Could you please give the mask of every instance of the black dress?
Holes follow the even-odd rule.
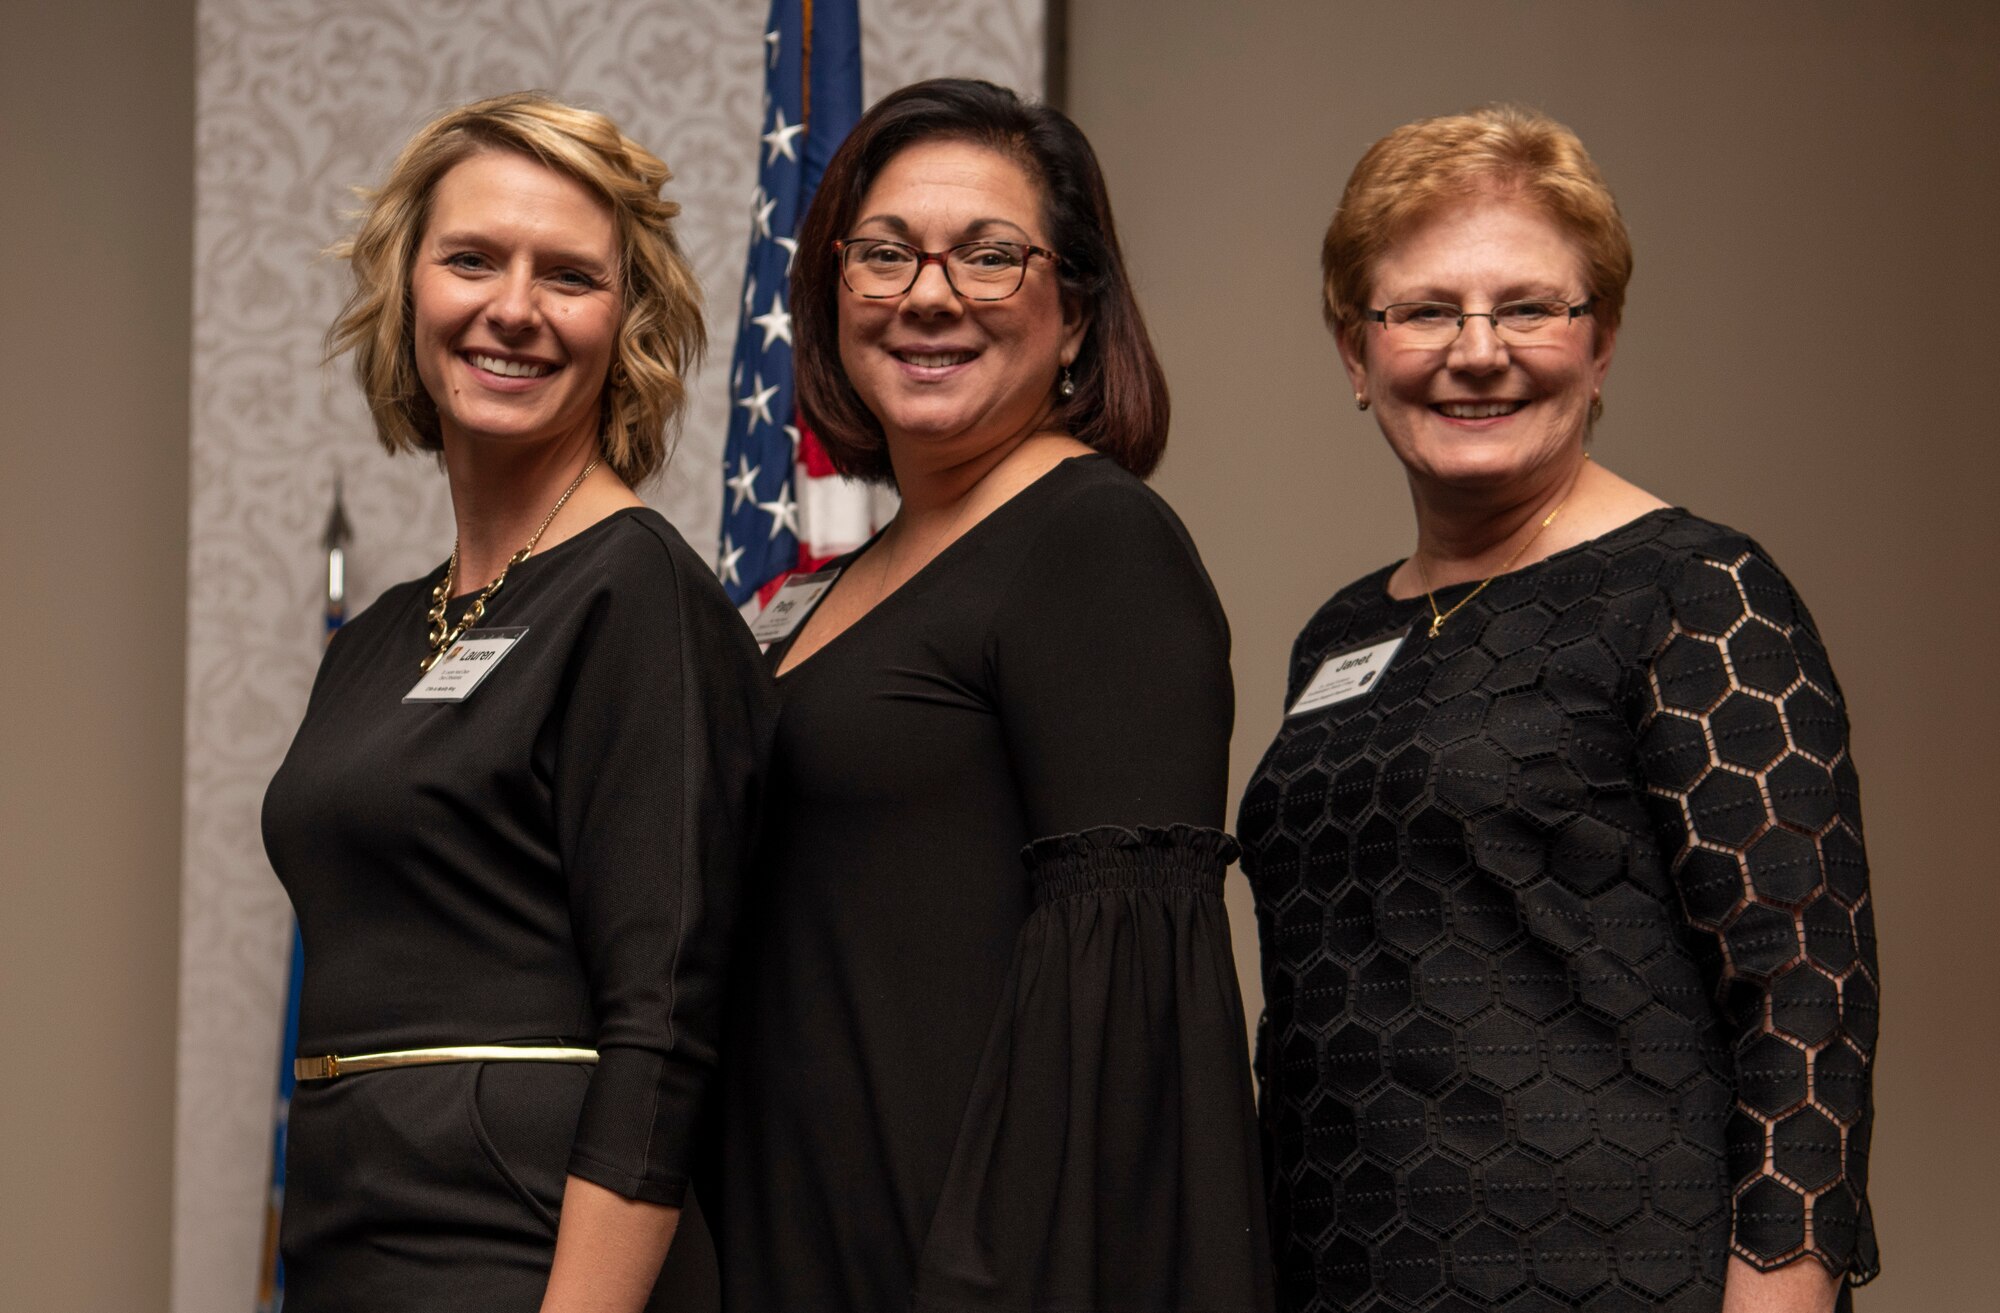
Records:
[[[595,1068],[511,1062],[395,1069],[300,1084],[292,1102],[282,1239],[289,1313],[340,1309],[535,1310],[543,1296],[566,1173],[655,1204],[682,1204],[698,1113],[714,1063],[724,951],[736,909],[756,762],[770,723],[770,685],[744,627],[710,572],[657,514],[624,510],[515,567],[487,610],[484,627],[528,630],[463,704],[404,704],[427,648],[425,616],[437,575],[395,587],[333,638],[296,738],[265,799],[265,845],[298,915],[305,947],[299,1052],[306,1055],[513,1042],[597,1047]],[[679,1309],[703,1299],[699,1224],[686,1224],[655,1299]]]
[[[742,1313],[892,1313],[912,1309],[1240,1313],[1270,1306],[1248,1053],[1219,885],[1234,846],[1220,831],[1232,706],[1225,621],[1187,534],[1157,496],[1105,457],[1068,460],[992,512],[890,597],[781,679],[770,793],[727,1035],[720,1247],[726,1308]]]
[[[1878,1267],[1865,1191],[1877,1001],[1872,911],[1843,700],[1809,614],[1773,563],[1750,539],[1677,510],[1663,510],[1494,582],[1428,640],[1429,604],[1388,598],[1386,568],[1340,591],[1308,624],[1292,654],[1288,709],[1328,658],[1409,634],[1373,690],[1287,718],[1244,796],[1238,827],[1258,908],[1267,1009],[1258,1052],[1281,1304],[1286,1310],[1717,1309],[1729,1253],[1766,1268],[1808,1254],[1858,1284]],[[1469,584],[1438,597],[1443,609],[1469,593]]]

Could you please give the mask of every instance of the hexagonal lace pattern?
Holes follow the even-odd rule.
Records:
[[[1410,633],[1373,693],[1286,720],[1245,794],[1238,825],[1257,902],[1267,1008],[1258,1054],[1282,1307],[1293,1310],[1715,1308],[1730,1251],[1766,1268],[1810,1254],[1859,1283],[1877,1269],[1865,1192],[1876,981],[1872,914],[1843,702],[1810,617],[1769,559],[1746,537],[1678,511],[1663,511],[1496,581],[1427,642],[1427,604],[1387,598],[1385,569],[1340,592],[1309,624],[1294,651],[1288,704],[1330,656]]]

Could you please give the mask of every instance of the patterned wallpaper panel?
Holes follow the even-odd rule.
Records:
[[[319,656],[322,565],[316,551],[334,479],[342,479],[355,537],[349,556],[351,602],[358,609],[391,583],[425,572],[448,551],[452,530],[445,482],[429,459],[385,457],[376,445],[346,363],[320,365],[322,335],[342,300],[344,268],[317,254],[346,230],[354,187],[378,182],[400,143],[436,109],[479,96],[530,86],[605,110],[676,172],[668,191],[685,206],[680,234],[707,289],[712,347],[672,466],[646,494],[708,556],[717,534],[726,379],[745,253],[761,95],[763,0],[205,0],[200,4],[185,829],[172,1307],[179,1313],[249,1313],[261,1234],[289,908],[263,857],[257,819],[262,793],[294,730]],[[1036,92],[1042,86],[1043,0],[862,0],[868,98],[923,76],[966,73]]]

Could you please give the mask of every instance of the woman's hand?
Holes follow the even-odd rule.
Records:
[[[648,1301],[678,1223],[680,1209],[625,1198],[601,1186],[572,1175],[567,1179],[552,1270],[540,1313],[639,1313]]]
[[[1770,1271],[1761,1271],[1733,1255],[1728,1262],[1722,1313],[1831,1313],[1835,1306],[1840,1286],[1839,1279],[1817,1260],[1807,1257]]]

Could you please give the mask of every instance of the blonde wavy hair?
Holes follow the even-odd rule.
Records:
[[[366,192],[358,229],[328,252],[349,262],[354,289],[325,337],[328,360],[350,350],[381,443],[389,452],[442,450],[438,411],[418,376],[413,349],[412,267],[438,181],[455,165],[482,151],[512,151],[573,178],[605,202],[615,220],[623,314],[604,393],[600,437],[603,458],[629,485],[637,486],[665,464],[669,426],[676,424],[686,395],[686,380],[707,346],[700,289],[671,227],[680,207],[659,194],[671,174],[664,162],[629,138],[604,114],[572,107],[539,92],[516,92],[456,107],[431,121],[407,142],[381,188]]]
[[[1539,112],[1511,104],[1495,104],[1463,113],[1419,120],[1397,128],[1371,146],[1354,168],[1322,243],[1323,316],[1335,335],[1356,351],[1376,261],[1390,246],[1450,205],[1484,195],[1518,196],[1537,205],[1576,245],[1583,258],[1595,323],[1608,333],[1617,331],[1633,266],[1632,244],[1612,193],[1578,137],[1569,128]]]

